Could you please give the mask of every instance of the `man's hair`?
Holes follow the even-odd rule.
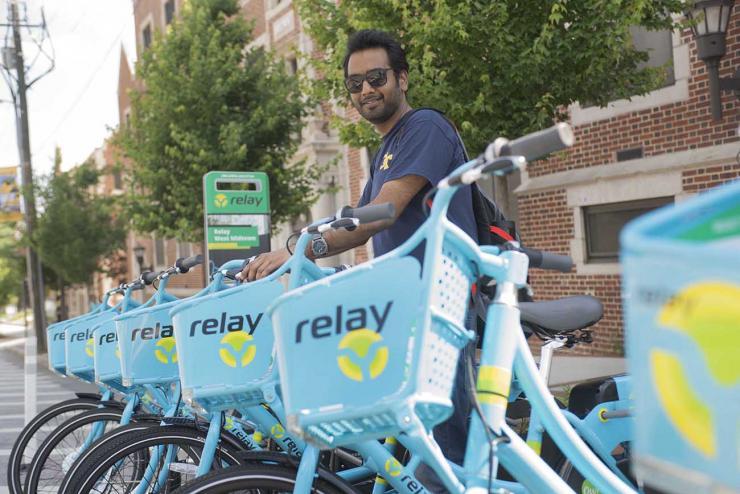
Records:
[[[355,32],[349,38],[346,53],[343,64],[345,78],[348,76],[348,64],[351,55],[356,52],[368,49],[377,48],[381,48],[385,49],[389,59],[391,67],[397,76],[402,71],[408,72],[409,68],[404,51],[399,42],[386,32],[378,30],[367,29]]]

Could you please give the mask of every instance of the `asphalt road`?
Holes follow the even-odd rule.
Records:
[[[23,348],[22,327],[0,323],[0,384],[0,494],[7,494],[7,461],[14,442],[24,425],[24,402],[25,392],[23,366]],[[72,379],[59,377],[48,370],[45,359],[39,358],[36,392],[37,400],[37,410],[40,411],[58,402],[75,397],[75,392],[96,392],[95,386]]]

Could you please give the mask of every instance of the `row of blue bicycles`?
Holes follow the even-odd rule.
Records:
[[[572,267],[568,257],[525,248],[512,241],[499,246],[479,246],[446,218],[447,207],[457,189],[491,175],[510,173],[532,160],[573,144],[572,130],[564,123],[552,128],[511,141],[498,139],[481,154],[438,183],[427,221],[399,249],[350,269],[321,268],[303,255],[314,233],[392,218],[391,204],[346,209],[303,228],[290,260],[270,277],[244,284],[236,276],[248,261],[235,260],[211,271],[209,286],[191,297],[178,299],[167,292],[168,280],[203,262],[201,256],[179,259],[169,270],[144,275],[107,293],[99,305],[88,314],[48,326],[49,367],[58,373],[99,385],[100,394],[81,395],[46,409],[25,427],[11,451],[7,482],[12,493],[235,493],[240,492],[429,493],[416,474],[422,462],[435,473],[447,492],[626,493],[642,490],[629,471],[632,424],[630,379],[618,375],[580,384],[555,398],[547,386],[554,350],[590,342],[589,327],[602,317],[601,303],[586,295],[545,302],[519,302],[518,293],[526,284],[529,267],[567,271]],[[453,413],[452,390],[459,358],[466,358],[472,411],[468,436],[457,439],[467,445],[462,465],[446,460],[431,431]],[[485,309],[485,328],[480,337],[465,326],[473,289],[483,283],[495,286],[495,296]],[[526,338],[532,334],[544,340],[538,366]],[[150,284],[157,290],[149,300],[138,304],[131,295]],[[423,245],[423,262],[410,254]]]

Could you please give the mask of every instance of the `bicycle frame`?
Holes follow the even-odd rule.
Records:
[[[426,240],[421,287],[429,287],[436,257],[442,252],[443,243],[450,243],[471,263],[476,266],[478,276],[489,276],[497,280],[497,297],[489,308],[476,393],[487,425],[497,437],[496,444],[488,444],[481,416],[473,415],[462,473],[449,464],[423,424],[414,416],[406,417],[405,434],[399,437],[400,442],[434,470],[450,492],[486,492],[490,483],[496,486],[505,485],[489,478],[488,462],[490,452],[494,462],[491,468],[495,478],[497,459],[517,478],[522,480],[523,487],[534,492],[571,492],[570,488],[504,423],[513,371],[545,427],[566,456],[602,491],[623,493],[632,492],[621,480],[592,453],[568,423],[565,417],[556,406],[552,396],[540,377],[522,331],[516,291],[525,285],[528,266],[528,257],[517,251],[501,251],[495,247],[479,247],[459,228],[446,218],[447,209],[456,187],[439,188],[427,221],[400,247],[370,262],[371,265],[409,254],[414,247]],[[409,471],[390,461],[387,450],[370,441],[348,446],[365,455],[369,465],[386,479],[399,493],[416,492],[417,482]],[[295,492],[309,492],[317,456],[304,453],[298,473]],[[456,174],[472,169],[478,163],[472,160],[456,170]],[[462,474],[462,482],[456,477],[456,471]],[[289,291],[283,298],[292,296]]]

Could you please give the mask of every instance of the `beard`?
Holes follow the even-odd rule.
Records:
[[[364,99],[359,102],[352,101],[353,105],[363,118],[374,124],[380,124],[391,118],[398,110],[401,104],[402,98],[401,99],[402,92],[398,84],[391,93],[386,97],[380,93]],[[366,107],[366,103],[370,103],[371,108]]]

